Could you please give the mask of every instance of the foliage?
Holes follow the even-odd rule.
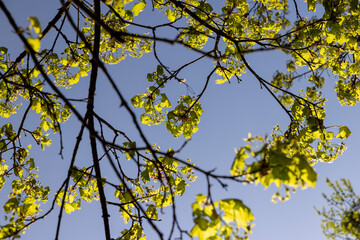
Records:
[[[0,228],[0,239],[18,237],[27,227],[50,214],[58,203],[60,210],[55,240],[59,237],[63,210],[68,214],[81,208],[82,202],[100,201],[106,239],[146,239],[146,229],[142,223],[146,221],[161,240],[165,237],[159,226],[159,212],[169,205],[174,214],[169,239],[177,232],[182,240],[186,236],[202,239],[247,239],[254,221],[251,211],[240,199],[213,199],[212,186],[215,181],[225,188],[228,181],[262,185],[266,188],[273,184],[278,188],[273,197],[273,201],[289,199],[290,192],[300,188],[315,187],[317,175],[313,167],[320,162],[332,162],[346,149],[342,140],[348,138],[352,132],[345,126],[326,127],[325,98],[321,91],[328,79],[326,74],[331,74],[337,78],[335,89],[339,102],[343,105],[354,105],[360,101],[359,59],[360,11],[356,1],[331,0],[308,0],[304,17],[296,1],[274,0],[230,0],[215,2],[203,0],[108,0],[104,1],[96,0],[91,4],[85,1],[71,0],[65,2],[45,28],[36,16],[29,17],[29,27],[19,27],[6,5],[0,0],[0,7],[12,28],[24,45],[24,51],[13,61],[9,56],[11,49],[0,47],[0,116],[4,119],[14,119],[0,126],[0,190],[6,183],[12,189],[4,206],[7,223]],[[289,126],[275,126],[270,136],[248,136],[243,147],[237,148],[229,175],[218,174],[177,157],[182,149],[162,151],[148,140],[140,125],[163,125],[171,135],[179,140],[191,138],[199,129],[199,124],[203,111],[201,101],[212,78],[218,84],[240,80],[245,73],[252,75],[264,90],[270,94],[289,118]],[[51,143],[53,133],[59,133],[62,154],[62,125],[72,114],[81,124],[78,135],[68,136],[76,139],[66,178],[60,188],[51,190],[38,180],[37,160],[31,156],[31,145],[24,147],[22,141],[32,141],[45,151]],[[127,88],[116,82],[112,76],[109,65],[120,64],[129,57],[141,58],[145,53],[153,53],[157,67],[145,77],[148,85],[129,100],[121,93]],[[191,231],[183,230],[176,213],[176,201],[199,175],[207,179],[207,196],[199,194],[193,206],[194,226]],[[120,106],[129,114],[131,121],[121,127],[99,115],[95,103],[99,97],[96,93],[96,84],[110,84]],[[271,81],[261,77],[247,58],[252,52],[279,51],[286,55],[286,72],[276,70]],[[209,75],[204,76],[204,87],[199,94],[178,95],[169,89],[170,82],[191,90],[190,82],[181,77],[183,70],[205,59],[211,59]],[[189,49],[197,54],[196,58],[175,69],[158,56],[158,44],[170,44]],[[108,208],[116,208],[125,222],[120,236],[110,232]],[[86,99],[67,98],[65,92],[80,81],[88,81],[88,94]],[[77,154],[85,131],[89,133],[89,151],[92,155],[91,162],[79,163]],[[355,234],[351,222],[358,215],[350,212],[344,225],[334,225],[347,233]],[[143,12],[151,13],[162,23],[156,24],[150,19],[143,25],[140,20]],[[103,166],[110,166],[113,175],[102,177]],[[41,215],[44,204],[49,199],[53,200],[51,207]],[[133,164],[137,167],[134,175],[124,170]],[[29,112],[38,114],[40,121],[31,121]],[[132,126],[140,137],[133,137],[127,132]],[[302,79],[302,90],[295,83],[295,79]],[[54,40],[43,38],[53,31]],[[177,37],[171,38],[166,34],[174,31]],[[44,40],[51,44],[51,48],[44,48]],[[100,70],[104,74],[101,79],[98,74]],[[139,119],[135,108],[141,111]],[[115,196],[117,202],[108,200]],[[73,19],[77,11],[78,19]]]
[[[225,199],[211,203],[210,202],[205,195],[200,194],[196,198],[196,202],[192,204],[195,225],[189,234],[193,236],[198,236],[200,240],[209,239],[247,239],[248,233],[251,233],[251,227],[254,226],[249,224],[254,218],[249,208],[244,205],[241,200],[235,199]]]
[[[333,191],[330,197],[323,193],[323,196],[327,202],[328,207],[321,210],[316,210],[322,219],[322,228],[325,235],[328,239],[360,239],[360,212],[359,214],[360,206],[360,198],[354,191],[349,180],[341,179],[341,182],[336,181],[334,183],[327,179],[327,184]]]

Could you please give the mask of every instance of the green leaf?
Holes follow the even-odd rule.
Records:
[[[250,222],[254,220],[254,217],[249,208],[245,206],[241,200],[237,199],[226,199],[218,201],[220,208],[220,209],[224,211],[224,214],[223,219],[228,223],[235,221],[236,221],[238,227],[241,227],[245,229],[247,228]]]
[[[183,195],[183,194],[185,191],[186,184],[185,180],[181,180],[176,186],[176,189],[179,193],[179,195]]]
[[[171,104],[169,100],[166,95],[167,94],[163,94],[162,92],[161,97],[162,95],[161,104],[160,103],[161,107],[166,107],[170,108],[171,106]]]
[[[209,228],[205,231],[202,230],[198,224],[196,224],[192,229],[190,233],[191,236],[194,237],[196,237],[195,236],[199,238],[199,240],[205,240],[209,239],[216,234],[216,229],[212,228]]]
[[[216,80],[216,84],[222,84],[228,81],[226,78],[221,78],[223,79],[218,79]]]
[[[336,136],[336,138],[344,139],[348,138],[351,134],[351,132],[348,127],[344,126],[342,126],[339,128],[339,132]]]
[[[142,180],[146,183],[147,182],[149,182],[150,178],[149,171],[147,167],[145,170],[141,172],[141,176]]]
[[[7,64],[0,62],[0,69],[2,69],[5,73],[8,69],[8,68]]]
[[[176,12],[174,11],[169,10],[171,9],[167,9],[165,13],[166,13],[167,17],[168,18],[170,22],[174,22],[176,19]]]
[[[28,17],[28,22],[29,20],[30,24],[28,28],[29,29],[34,29],[35,33],[40,34],[41,32],[41,28],[40,23],[37,17]]]
[[[75,212],[75,209],[71,204],[67,203],[64,204],[64,209],[67,214],[71,214],[74,210]]]
[[[41,47],[41,43],[40,39],[36,38],[28,38],[27,40],[30,45],[35,52],[38,52],[39,51]]]
[[[200,228],[203,232],[204,231],[208,228],[209,223],[206,219],[202,217],[197,217],[199,218],[195,218],[194,221]]]
[[[132,10],[134,14],[134,16],[137,16],[140,12],[144,10],[146,6],[146,3],[144,2],[140,2],[136,4],[135,4]]]
[[[44,129],[44,131],[47,131],[49,129],[48,124],[49,123],[45,120],[44,120],[40,123],[40,127]]]
[[[238,152],[236,149],[237,152],[231,169],[231,173],[234,177],[234,175],[238,175],[244,170],[245,166],[245,160],[249,157],[245,150],[245,148],[241,148]]]
[[[146,211],[147,218],[148,217],[152,219],[158,219],[158,213],[156,207],[152,204],[150,204]]]
[[[159,76],[164,74],[163,67],[160,65],[158,65],[157,68],[157,72],[158,76]]]
[[[0,54],[4,54],[3,55],[7,53],[8,49],[4,47],[0,47]]]
[[[7,213],[8,213],[17,208],[19,204],[19,202],[17,198],[13,197],[14,198],[10,198],[6,203],[3,208],[3,210]]]

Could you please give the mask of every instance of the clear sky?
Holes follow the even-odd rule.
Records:
[[[328,99],[326,107],[327,117],[325,125],[347,125],[353,133],[346,142],[348,150],[332,164],[324,163],[317,164],[318,181],[316,189],[299,190],[286,202],[272,203],[270,199],[275,190],[272,186],[266,190],[261,186],[233,184],[229,185],[227,192],[214,182],[215,200],[226,198],[239,198],[250,208],[255,216],[255,225],[250,240],[318,240],[325,239],[321,232],[320,219],[314,210],[314,206],[321,208],[325,203],[320,193],[329,191],[325,183],[326,176],[335,181],[342,177],[350,179],[356,192],[360,193],[359,157],[360,127],[358,123],[360,118],[359,106],[349,107],[341,107],[333,90],[336,80],[335,76],[328,76],[324,92]],[[201,100],[204,111],[198,130],[179,157],[189,158],[198,166],[209,170],[215,168],[220,173],[228,173],[234,157],[234,149],[244,145],[242,140],[250,132],[254,135],[270,134],[272,127],[279,123],[282,129],[286,129],[289,120],[286,114],[270,95],[260,87],[256,79],[248,73],[241,77],[243,81],[239,83],[234,79],[230,84],[215,85],[215,77],[211,81],[207,91]],[[45,152],[41,152],[35,145],[32,151],[40,168],[39,179],[50,186],[55,191],[65,178],[77,131],[79,124],[73,116],[63,127],[65,142],[64,160],[59,157],[58,135],[52,135],[53,143]],[[155,70],[156,64],[152,52],[139,59],[129,58],[118,65],[110,67],[112,76],[114,76],[120,89],[128,100],[135,94],[143,93],[147,88],[146,74]],[[103,227],[99,202],[95,202],[91,205],[84,203],[81,210],[63,217],[61,240],[81,239],[103,239]],[[3,1],[12,12],[18,24],[24,28],[28,27],[27,16],[37,16],[44,27],[56,13],[61,4],[57,1],[35,0],[7,0]],[[109,91],[109,85],[100,77],[97,92],[96,110],[106,119],[117,125],[129,130],[129,134],[135,138],[139,137],[129,121],[129,116],[121,109],[115,95]],[[199,94],[205,82],[207,74],[212,70],[212,63],[207,59],[185,70],[181,76],[186,79],[191,89],[177,83],[170,83],[169,91],[177,96],[193,92]],[[284,68],[285,59],[283,54],[274,52],[252,54],[247,60],[263,78],[270,80],[275,70]],[[189,187],[183,197],[179,199],[177,207],[183,226],[192,227],[191,205],[197,193],[206,194],[204,177],[199,176],[198,180]],[[32,239],[45,240],[54,238],[55,234],[58,208],[50,216],[32,226],[22,238],[28,240]],[[159,48],[159,56],[166,61],[168,66],[177,67],[198,56],[192,52],[178,47],[161,44]],[[16,58],[18,53],[23,50],[23,46],[10,28],[7,20],[2,12],[0,12],[0,46],[7,46],[12,59]],[[164,150],[170,147],[178,148],[183,142],[184,138],[173,139],[163,126],[150,127],[142,126],[151,142],[155,142]],[[85,79],[68,91],[62,90],[69,96],[86,97],[88,80]],[[85,140],[79,153],[79,162],[89,162],[90,153]],[[121,220],[113,207],[110,218],[121,227]],[[6,186],[0,194],[0,203],[2,206],[10,189]],[[148,21],[152,12],[142,12],[139,21]],[[166,232],[168,225],[167,216],[159,216],[165,218],[160,224]],[[112,230],[114,236],[119,231],[113,223]],[[39,117],[33,113],[30,117],[37,122]],[[83,113],[85,105],[76,107]],[[1,126],[9,119],[0,119]],[[148,239],[156,239],[150,232]],[[9,120],[17,122],[16,115]],[[111,170],[104,168],[103,175]],[[0,224],[4,224],[1,214]],[[154,17],[150,21],[158,21]],[[45,205],[45,210],[50,206]],[[141,111],[135,111],[140,115]]]

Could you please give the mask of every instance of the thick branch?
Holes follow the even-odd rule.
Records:
[[[95,22],[95,34],[94,45],[92,53],[93,57],[91,62],[92,66],[88,96],[88,101],[87,110],[89,114],[89,118],[88,122],[89,128],[89,133],[91,148],[95,173],[97,181],[98,191],[99,189],[100,200],[105,231],[105,236],[106,240],[111,240],[110,232],[109,221],[109,216],[106,204],[106,199],[103,187],[101,173],[97,151],[96,136],[94,125],[94,115],[93,111],[94,107],[94,100],[96,88],[96,83],[98,75],[99,58],[100,38],[100,32],[101,28],[99,24]],[[100,17],[100,0],[94,0],[95,14]]]

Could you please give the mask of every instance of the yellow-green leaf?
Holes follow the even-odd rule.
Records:
[[[40,50],[41,46],[41,44],[40,39],[36,38],[35,39],[33,38],[28,38],[27,40],[30,45],[34,51],[38,52]]]
[[[132,10],[134,14],[134,16],[137,16],[140,12],[144,10],[146,6],[146,3],[144,2],[140,2],[136,4],[135,4]]]
[[[228,80],[224,78],[222,79],[218,79],[216,80],[216,84],[222,84],[226,82]]]
[[[176,19],[176,17],[175,12],[174,12],[169,9],[167,9],[165,13],[166,13],[167,17],[168,18],[170,22],[174,22]]]
[[[34,33],[40,34],[41,32],[41,28],[40,23],[37,17],[28,17],[28,22],[29,20],[30,24],[28,28],[28,29],[32,29],[36,32]]]
[[[341,126],[339,129],[339,133],[335,136],[338,138],[344,139],[349,137],[351,134],[351,132],[348,127],[344,126]]]

